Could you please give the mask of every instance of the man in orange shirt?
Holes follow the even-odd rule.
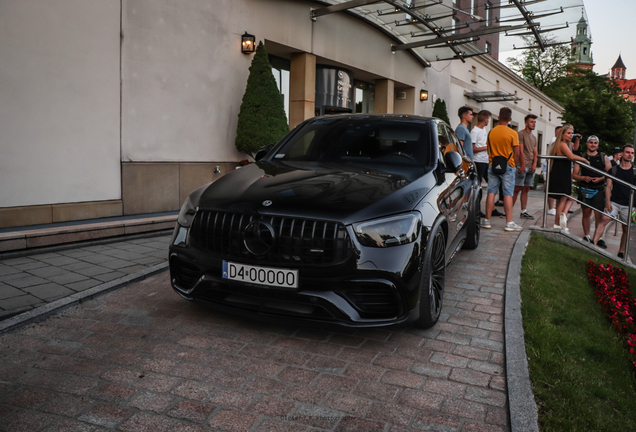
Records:
[[[488,150],[489,156],[488,179],[488,193],[486,207],[486,217],[481,224],[482,228],[491,229],[490,218],[494,209],[495,195],[499,188],[502,183],[504,195],[504,206],[506,217],[506,222],[505,231],[521,231],[523,228],[515,223],[512,216],[514,186],[515,184],[515,160],[521,160],[518,135],[515,131],[508,127],[511,117],[512,112],[508,107],[502,107],[499,113],[499,124],[492,130],[488,136]],[[507,161],[505,174],[495,174],[493,171],[493,159],[498,156],[504,157]]]

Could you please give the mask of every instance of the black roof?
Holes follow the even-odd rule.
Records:
[[[623,62],[620,53],[619,56],[616,62],[612,68],[610,69],[626,69],[626,67]]]

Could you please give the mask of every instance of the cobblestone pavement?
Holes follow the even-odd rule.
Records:
[[[308,327],[252,321],[216,314],[180,298],[172,291],[165,271],[142,281],[75,306],[42,321],[0,335],[0,431],[100,431],[104,430],[193,432],[209,430],[246,431],[414,431],[418,430],[459,431],[509,431],[504,355],[503,301],[507,261],[518,234],[503,232],[504,219],[497,219],[490,230],[483,230],[482,241],[477,251],[461,251],[448,269],[444,308],[440,323],[427,331],[405,326],[385,329],[341,329]],[[2,264],[5,270],[19,265],[50,264],[44,259],[80,260],[61,265],[78,265],[98,250],[84,250],[84,259],[71,251],[33,262]],[[133,262],[135,257],[110,254],[111,260]],[[125,267],[114,268],[101,264],[111,273]]]
[[[167,259],[167,249],[171,234],[164,234],[141,238],[133,238],[112,242],[102,242],[97,245],[55,248],[56,252],[33,253],[20,257],[0,260],[0,320],[56,300],[155,265]]]

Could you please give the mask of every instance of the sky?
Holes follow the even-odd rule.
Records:
[[[526,7],[537,14],[565,8],[563,13],[537,19],[541,24],[542,29],[553,27],[562,27],[565,23],[569,23],[569,28],[556,31],[550,34],[560,41],[566,41],[575,36],[576,24],[581,17],[581,12],[585,7],[585,16],[588,22],[588,34],[592,39],[592,53],[595,65],[593,70],[599,74],[606,74],[616,61],[620,53],[627,68],[626,78],[631,79],[636,78],[636,32],[634,24],[633,12],[636,6],[636,0],[548,0]],[[505,62],[506,57],[519,55],[522,50],[511,50],[514,43],[517,47],[524,45],[517,38],[503,37],[500,43],[500,61]],[[502,14],[507,12],[502,9]]]
[[[626,79],[636,79],[636,32],[634,26],[634,11],[636,7],[636,0],[583,0],[587,14],[593,42],[591,49],[595,63],[594,71],[600,74],[606,74],[614,64],[620,52],[623,61],[627,68]]]

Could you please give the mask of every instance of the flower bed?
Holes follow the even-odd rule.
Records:
[[[591,260],[587,264],[588,279],[595,289],[595,293],[603,307],[613,326],[625,340],[628,346],[632,362],[636,369],[636,325],[634,321],[634,314],[636,314],[636,299],[634,299],[631,292],[627,274],[624,269],[615,267],[611,265],[595,265]]]

